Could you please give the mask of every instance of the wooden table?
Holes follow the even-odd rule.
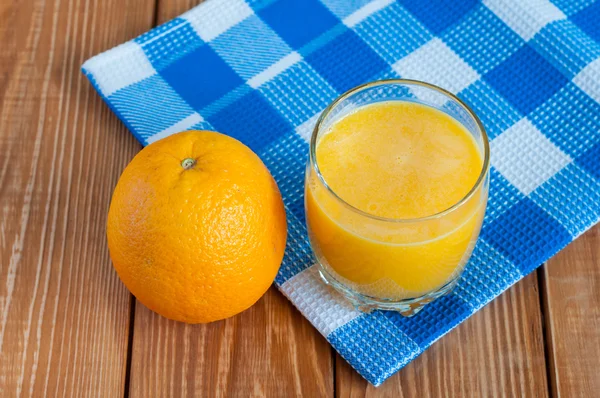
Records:
[[[538,271],[530,275],[439,342],[377,389],[369,385],[334,352],[327,342],[274,287],[251,309],[233,318],[207,325],[190,326],[163,319],[136,302],[119,280],[110,264],[105,237],[105,220],[111,193],[124,166],[141,148],[81,75],[80,66],[87,58],[142,33],[194,6],[194,0],[1,0],[0,11],[0,396],[160,396],[365,396],[543,396],[588,397],[600,395],[600,227],[593,228]]]

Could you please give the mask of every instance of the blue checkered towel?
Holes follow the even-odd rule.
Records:
[[[600,3],[584,0],[501,0],[431,1],[399,0],[210,0],[177,18],[84,63],[83,70],[101,96],[144,146],[172,133],[188,129],[213,129],[237,138],[257,152],[277,180],[287,207],[289,226],[288,248],[275,284],[363,377],[376,386],[424,351],[431,344],[572,241],[600,219]],[[405,318],[394,312],[359,313],[318,279],[307,239],[303,206],[303,180],[309,135],[319,114],[339,93],[367,81],[399,77],[423,80],[455,92],[476,110],[490,135],[492,152],[489,206],[479,242],[455,292],[429,305],[415,317]]]

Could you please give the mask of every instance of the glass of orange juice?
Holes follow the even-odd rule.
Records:
[[[481,122],[465,103],[451,93],[430,84],[408,80],[384,80],[359,86],[342,95],[326,108],[318,120],[311,139],[305,186],[305,206],[309,238],[322,278],[349,299],[359,309],[366,312],[376,309],[395,310],[406,316],[414,315],[427,303],[452,290],[471,254],[481,228],[487,202],[489,182],[489,142]]]

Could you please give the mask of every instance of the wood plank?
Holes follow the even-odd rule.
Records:
[[[303,396],[310,397],[333,396],[333,368],[332,351],[327,342],[273,286],[262,299],[248,310],[239,315],[226,320],[204,325],[188,325],[168,320],[150,311],[138,302],[136,310],[130,391],[132,397],[170,396],[224,396],[228,397],[269,396]]]
[[[78,0],[7,0],[0,3],[0,166],[0,396],[53,396],[64,393],[77,397],[95,395],[119,396],[123,394],[128,333],[130,295],[119,281],[110,264],[107,251],[104,225],[110,196],[120,172],[139,147],[93,90],[80,71],[81,62],[97,53],[145,31],[152,24],[154,0],[104,1]]]
[[[231,319],[206,325],[187,325],[167,320],[153,313],[139,303],[136,307],[134,337],[130,387],[131,397],[165,396],[305,396],[310,397],[333,396],[333,363],[332,350],[326,341],[273,286],[262,299],[250,309]],[[163,23],[181,14],[200,2],[198,0],[158,1],[157,24]]]
[[[532,273],[439,341],[408,365],[377,388],[370,385],[363,379],[340,357],[336,357],[336,392],[338,397],[469,397],[473,396],[488,397],[501,396],[512,397],[544,397],[548,395],[542,324],[536,274]]]
[[[157,24],[161,24],[170,20],[177,17],[195,6],[203,2],[205,0],[157,0]]]
[[[579,238],[545,265],[542,272],[544,307],[551,385],[554,396],[575,397],[588,397],[597,396],[600,391],[600,378],[598,374],[600,367],[600,225],[598,225]]]

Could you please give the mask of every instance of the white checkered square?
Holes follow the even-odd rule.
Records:
[[[317,266],[313,265],[285,282],[281,287],[281,291],[289,298],[309,321],[326,337],[336,329],[361,315],[361,313],[353,308],[351,304],[336,291],[321,281],[318,272]]]
[[[596,101],[600,103],[600,58],[599,58],[589,64],[574,77],[573,81],[579,88]]]
[[[428,42],[412,53],[396,62],[392,68],[403,78],[419,80],[434,84],[446,89],[454,93],[459,92],[480,78],[479,74],[465,62],[444,43],[438,37]]]
[[[550,22],[567,18],[563,12],[548,0],[531,0],[519,1],[511,0],[484,0],[483,3],[505,23],[525,40],[528,41],[539,31]]]
[[[249,79],[247,83],[251,87],[255,89],[272,79],[276,76],[302,60],[302,58],[300,54],[294,51],[281,59],[262,72]]]
[[[192,26],[202,40],[209,42],[221,34],[253,14],[252,9],[242,0],[213,0],[203,3],[201,7],[195,7],[181,16],[186,19]]]
[[[300,125],[296,129],[296,133],[301,137],[308,143],[310,143],[311,138],[318,119],[321,113],[322,112],[318,112]]]
[[[529,194],[553,176],[571,162],[571,158],[557,147],[536,128],[528,119],[524,118],[508,129],[491,142],[491,163],[505,178],[525,195]]]
[[[386,7],[394,2],[394,0],[375,0],[368,3],[345,18],[343,19],[343,23],[347,26],[351,28],[355,26],[370,16]]]
[[[83,66],[85,70],[93,75],[96,83],[103,95],[107,97],[119,90],[130,85],[143,80],[157,73],[147,58],[141,47],[136,43],[131,41],[123,44],[110,51],[106,52],[87,61]]]
[[[150,144],[161,139],[178,132],[184,131],[197,124],[203,121],[203,118],[198,113],[194,112],[189,116],[181,120],[175,124],[151,136],[146,139],[146,143]]]

